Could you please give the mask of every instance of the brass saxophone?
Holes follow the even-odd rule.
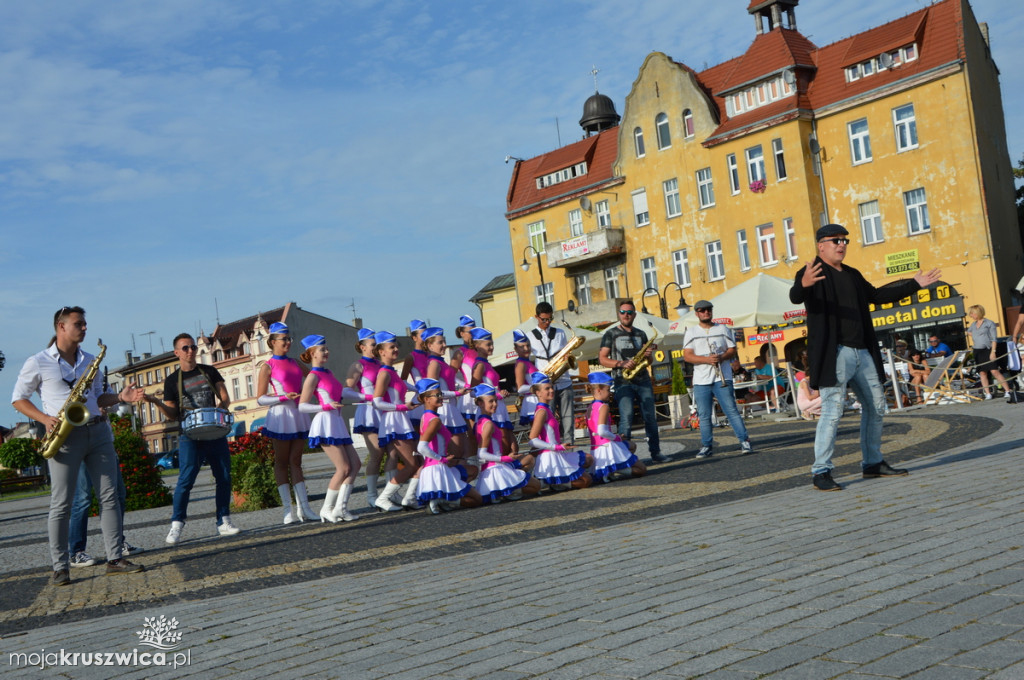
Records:
[[[51,458],[58,453],[74,427],[82,426],[88,422],[91,416],[85,404],[84,392],[94,379],[107,350],[106,346],[99,339],[98,344],[100,351],[86,371],[75,384],[57,416],[58,422],[52,430],[45,435],[41,441],[42,456],[47,459]]]
[[[646,370],[650,365],[650,359],[644,356],[630,369],[623,369],[622,374],[623,378],[630,381],[643,370]],[[652,323],[648,322],[653,331],[652,335],[649,339],[637,352],[634,356],[637,357],[644,355],[654,342],[659,333]]]
[[[585,340],[577,336],[570,325],[563,321],[563,323],[572,335],[565,346],[557,353],[541,371],[548,376],[552,383],[556,382],[568,369],[577,369],[577,358],[571,353],[584,344]]]

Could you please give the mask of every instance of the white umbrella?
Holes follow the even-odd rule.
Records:
[[[796,319],[806,317],[806,311],[802,305],[795,305],[789,301],[789,291],[793,283],[789,280],[760,273],[756,276],[742,283],[710,300],[714,308],[714,321],[732,327],[741,328],[789,323]],[[671,331],[672,335],[681,335],[687,326],[695,326],[699,323],[695,314],[691,313],[683,317]]]

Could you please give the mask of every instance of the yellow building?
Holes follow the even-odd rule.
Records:
[[[789,279],[816,254],[814,232],[828,221],[846,225],[853,240],[846,260],[879,287],[920,268],[943,268],[945,281],[901,307],[876,311],[876,325],[884,341],[897,332],[919,348],[934,330],[951,345],[962,346],[964,306],[981,303],[1006,334],[1005,310],[1020,303],[1014,287],[1024,271],[996,66],[991,59],[984,26],[978,26],[967,0],[944,0],[882,26],[819,48],[796,30],[796,0],[751,0],[747,11],[755,17],[756,36],[744,54],[699,73],[658,51],[647,56],[626,99],[621,124],[597,137],[616,136],[615,157],[607,173],[595,166],[598,176],[566,193],[544,185],[546,178],[577,157],[591,138],[516,165],[507,201],[514,261],[519,261],[529,238],[543,234],[550,293],[558,310],[616,296],[629,297],[654,309],[674,306],[673,289],[681,288],[688,302],[715,296],[761,272]],[[603,251],[604,262],[618,266],[619,281],[595,286],[596,262],[573,262],[571,209],[590,207],[607,200],[604,215],[619,249]],[[517,275],[522,315],[536,295],[537,275],[532,271]],[[747,328],[741,356],[750,357],[764,337]],[[774,339],[790,342],[804,335],[800,326],[781,330]],[[584,218],[599,223],[598,215],[584,209]],[[614,321],[610,308],[597,316]]]
[[[519,320],[519,304],[514,273],[498,275],[468,300],[478,306],[479,314],[476,320],[479,326],[487,328],[496,337],[500,336],[517,327]]]

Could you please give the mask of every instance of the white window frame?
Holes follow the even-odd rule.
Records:
[[[862,118],[848,123],[848,132],[849,136],[852,165],[857,165],[873,161],[870,139],[870,131],[867,118]],[[858,126],[863,124],[863,129],[855,131],[854,126]]]
[[[740,189],[737,160],[735,154],[727,154],[727,164],[730,183],[730,188],[732,195],[736,195],[740,193]]]
[[[776,138],[772,140],[772,149],[777,181],[784,181],[788,177],[785,164],[783,144],[781,138]]]
[[[759,180],[766,181],[765,168],[763,150],[761,145],[756,145],[745,150],[745,157],[747,165],[748,179],[748,183],[752,183]]]
[[[782,220],[784,237],[787,253],[787,260],[792,261],[797,260],[797,243],[793,217],[787,217]]]
[[[575,279],[577,298],[577,302],[581,305],[588,305],[592,304],[592,298],[589,273],[575,275]]]
[[[709,281],[721,280],[725,278],[725,269],[721,241],[717,240],[705,244],[705,249],[708,277]]]
[[[606,199],[596,203],[595,208],[597,216],[597,223],[599,228],[607,228],[611,226],[611,222],[609,201]]]
[[[682,212],[679,194],[678,181],[676,177],[663,182],[663,188],[667,218],[672,218],[680,216]]]
[[[913,102],[893,109],[892,111],[897,152],[900,153],[918,148],[918,139],[916,123],[916,116]],[[910,117],[901,119],[899,117],[900,113],[909,110]]]
[[[241,399],[241,388],[240,381],[238,377],[232,377],[232,388],[233,400],[237,402]]]
[[[684,288],[690,286],[691,282],[689,266],[687,249],[684,248],[673,252],[673,271],[675,279],[675,283]]]
[[[711,168],[707,167],[696,171],[696,180],[698,191],[699,204],[701,209],[712,207],[715,205],[715,201]]]
[[[746,231],[744,228],[736,232],[740,266],[741,271],[747,271],[751,269],[751,264],[748,241]]]
[[[634,223],[637,228],[650,225],[650,216],[646,193],[646,188],[634,191],[631,195],[634,215]]]
[[[917,235],[930,232],[931,228],[927,204],[927,196],[924,188],[918,188],[903,193],[904,203],[906,211],[908,230],[909,235]]]
[[[636,127],[633,132],[634,142],[634,146],[637,158],[643,158],[646,154],[642,128]]]
[[[668,115],[663,112],[657,115],[655,120],[656,132],[656,136],[659,150],[665,150],[671,148],[671,134]]]
[[[582,210],[578,208],[569,211],[568,218],[571,236],[574,237],[582,236],[584,234]]]
[[[692,111],[686,108],[683,112],[683,127],[684,139],[692,139],[695,135],[695,126]]]
[[[548,302],[554,309],[554,301],[553,282],[545,282],[542,287],[540,284],[534,287],[536,301],[537,303],[544,302]]]
[[[254,395],[254,391],[253,374],[246,374],[246,386],[247,398],[252,398]]]
[[[619,296],[619,277],[618,266],[607,268],[604,271],[605,286],[607,299],[613,300]]]
[[[546,244],[546,229],[544,219],[540,221],[528,224],[527,231],[530,245],[539,253],[544,253]]]
[[[878,200],[873,200],[858,204],[858,211],[862,232],[862,244],[869,245],[884,242],[884,236]]]
[[[658,290],[657,271],[656,264],[654,255],[646,258],[641,258],[641,269],[642,279],[645,291],[648,289],[653,289]]]
[[[774,226],[772,223],[756,226],[756,231],[758,242],[759,260],[762,267],[772,266],[778,263],[778,254],[775,241]]]

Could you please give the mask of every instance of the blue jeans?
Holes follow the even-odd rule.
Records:
[[[630,439],[635,402],[639,401],[642,416],[648,441],[649,450],[651,454],[660,454],[660,441],[652,386],[649,381],[641,383],[632,383],[619,378],[615,378],[614,385],[614,395],[619,413],[618,434],[625,439]]]
[[[712,398],[716,399],[727,417],[737,438],[741,442],[747,441],[748,435],[743,419],[737,408],[732,381],[727,381],[723,387],[720,380],[708,385],[693,385],[693,393],[699,418],[702,447],[711,447],[713,443],[713,428],[711,422],[713,404]]]
[[[232,496],[230,478],[230,451],[226,438],[222,437],[214,440],[193,440],[183,434],[179,440],[179,475],[173,498],[172,521],[185,522],[191,490],[203,464],[208,463],[215,480],[215,499],[217,524],[221,525],[222,519],[230,515],[230,504]]]
[[[861,404],[861,416],[860,435],[863,468],[879,463],[883,460],[881,451],[882,417],[886,407],[884,395],[873,358],[867,350],[841,346],[837,347],[836,373],[837,385],[833,387],[820,387],[821,415],[817,426],[815,442],[815,458],[812,468],[812,475],[833,470],[832,458],[839,420],[842,414],[848,384]]]
[[[72,556],[86,550],[88,523],[90,512],[92,493],[92,486],[87,467],[83,465],[79,469],[74,499],[72,505],[69,527],[69,552]],[[118,463],[116,480],[117,484],[117,498],[123,526],[123,520],[126,504],[126,489]],[[120,542],[124,544],[124,537],[123,532],[120,537]]]

